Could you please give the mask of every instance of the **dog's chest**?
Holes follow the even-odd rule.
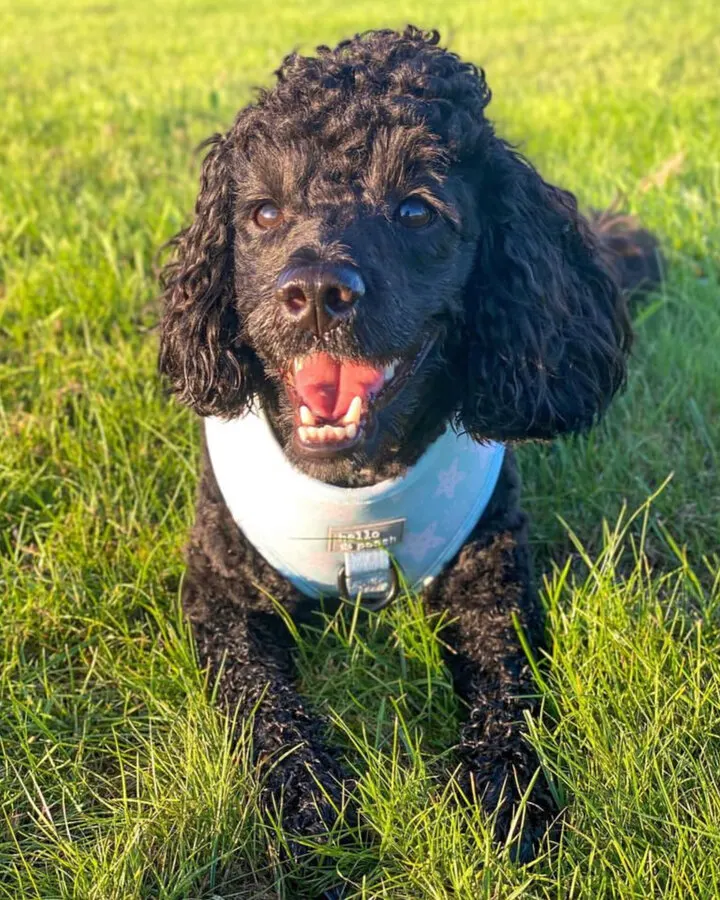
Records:
[[[209,457],[218,486],[236,524],[266,560],[308,597],[361,595],[379,606],[404,586],[418,591],[441,572],[462,546],[487,505],[498,480],[504,454],[504,445],[493,443],[481,445],[448,429],[403,477],[360,488],[340,488],[315,480],[296,469],[287,459],[262,414],[251,413],[229,421],[212,418],[205,419],[205,432]]]

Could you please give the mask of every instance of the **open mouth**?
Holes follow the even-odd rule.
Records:
[[[287,374],[288,391],[294,407],[294,431],[296,445],[305,452],[320,455],[330,455],[353,448],[363,440],[372,424],[374,413],[396,395],[412,376],[426,357],[434,341],[434,337],[424,342],[418,351],[408,358],[395,360],[383,365],[336,358],[322,352],[296,358]]]

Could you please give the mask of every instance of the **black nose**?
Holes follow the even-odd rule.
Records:
[[[288,267],[279,277],[275,296],[281,304],[286,315],[300,327],[313,332],[319,336],[336,326],[346,317],[365,292],[365,285],[358,271],[350,266],[327,264],[308,264]]]

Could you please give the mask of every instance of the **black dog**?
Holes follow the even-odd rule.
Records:
[[[409,27],[403,33],[375,31],[318,51],[316,58],[288,55],[277,73],[277,84],[240,112],[229,132],[210,138],[193,223],[174,239],[175,255],[163,276],[164,298],[160,366],[180,400],[211,421],[239,419],[251,406],[294,472],[352,491],[401,477],[443,440],[483,446],[577,432],[596,422],[624,382],[631,332],[623,290],[651,272],[654,247],[611,218],[594,227],[579,214],[574,196],[545,182],[528,162],[496,135],[484,112],[491,96],[482,71],[438,46],[438,36]],[[259,757],[279,757],[281,749],[295,747],[271,772],[270,790],[283,790],[285,826],[299,833],[318,833],[333,816],[314,785],[316,779],[335,797],[344,776],[336,757],[324,744],[324,730],[292,686],[291,642],[266,593],[301,618],[314,603],[240,529],[205,446],[195,525],[190,539],[183,601],[204,662],[222,673],[221,694],[228,707],[255,708],[254,748]],[[507,447],[489,500],[466,528],[461,546],[422,590],[429,608],[449,611],[447,663],[470,713],[458,741],[464,776],[489,810],[500,805],[499,830],[506,829],[514,803],[538,766],[522,732],[523,712],[532,705],[533,684],[512,618],[518,619],[532,645],[541,641],[541,615],[532,585],[526,518],[519,505],[519,481],[512,451]],[[230,450],[238,479],[274,502],[273,485],[259,461],[241,443]],[[526,856],[552,810],[547,788],[539,780],[520,853]],[[370,536],[382,546],[403,549],[402,522],[382,523]],[[340,551],[364,553],[370,544],[340,532]],[[349,572],[340,572],[336,596],[347,590]],[[397,570],[389,567],[387,594],[394,594]],[[615,265],[613,247],[635,266]]]

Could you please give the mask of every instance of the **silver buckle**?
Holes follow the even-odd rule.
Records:
[[[373,611],[381,609],[394,600],[398,593],[399,583],[397,571],[385,549],[364,549],[366,550],[345,552],[345,564],[340,567],[338,578],[338,591],[342,600],[354,602],[353,598],[360,594],[360,601],[363,607]]]

